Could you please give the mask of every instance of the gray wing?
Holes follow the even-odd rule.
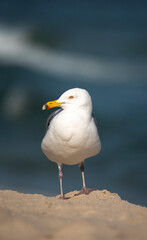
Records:
[[[96,119],[93,115],[94,122],[96,126],[97,128],[98,126],[98,124]]]
[[[48,118],[46,122],[46,132],[48,130],[51,122],[56,115],[60,113],[63,109],[61,109],[63,108],[59,109],[51,113]]]

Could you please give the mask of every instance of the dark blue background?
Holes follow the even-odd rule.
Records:
[[[42,154],[40,146],[45,130],[45,123],[50,111],[42,112],[41,107],[47,101],[56,99],[65,91],[70,88],[79,87],[87,89],[93,98],[93,115],[97,118],[102,146],[102,152],[97,156],[85,161],[85,171],[87,186],[117,192],[122,198],[137,204],[146,205],[147,191],[147,111],[147,17],[146,11],[147,7],[147,1],[38,1],[5,0],[0,2],[0,149],[0,189],[12,189],[24,192],[41,193],[49,196],[59,194],[58,170],[55,164],[51,162]],[[63,166],[64,180],[64,192],[80,189],[82,184],[80,171],[77,166]]]

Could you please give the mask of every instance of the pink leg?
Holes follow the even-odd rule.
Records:
[[[88,195],[90,192],[95,191],[97,190],[95,189],[90,189],[86,187],[84,173],[84,164],[83,162],[80,163],[80,167],[82,175],[83,186],[80,192],[74,195],[77,196],[81,194],[85,194]]]
[[[64,196],[63,191],[62,182],[63,176],[62,169],[62,165],[60,164],[58,164],[59,173],[60,187],[60,198],[58,199],[66,200],[64,199],[69,199],[69,198]]]

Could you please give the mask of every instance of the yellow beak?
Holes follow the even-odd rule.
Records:
[[[56,100],[48,102],[47,103],[43,105],[42,110],[45,110],[50,109],[55,107],[59,107],[63,102],[56,102],[59,100]]]

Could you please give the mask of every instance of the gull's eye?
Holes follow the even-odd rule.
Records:
[[[69,99],[73,99],[75,97],[73,96],[69,96]]]

